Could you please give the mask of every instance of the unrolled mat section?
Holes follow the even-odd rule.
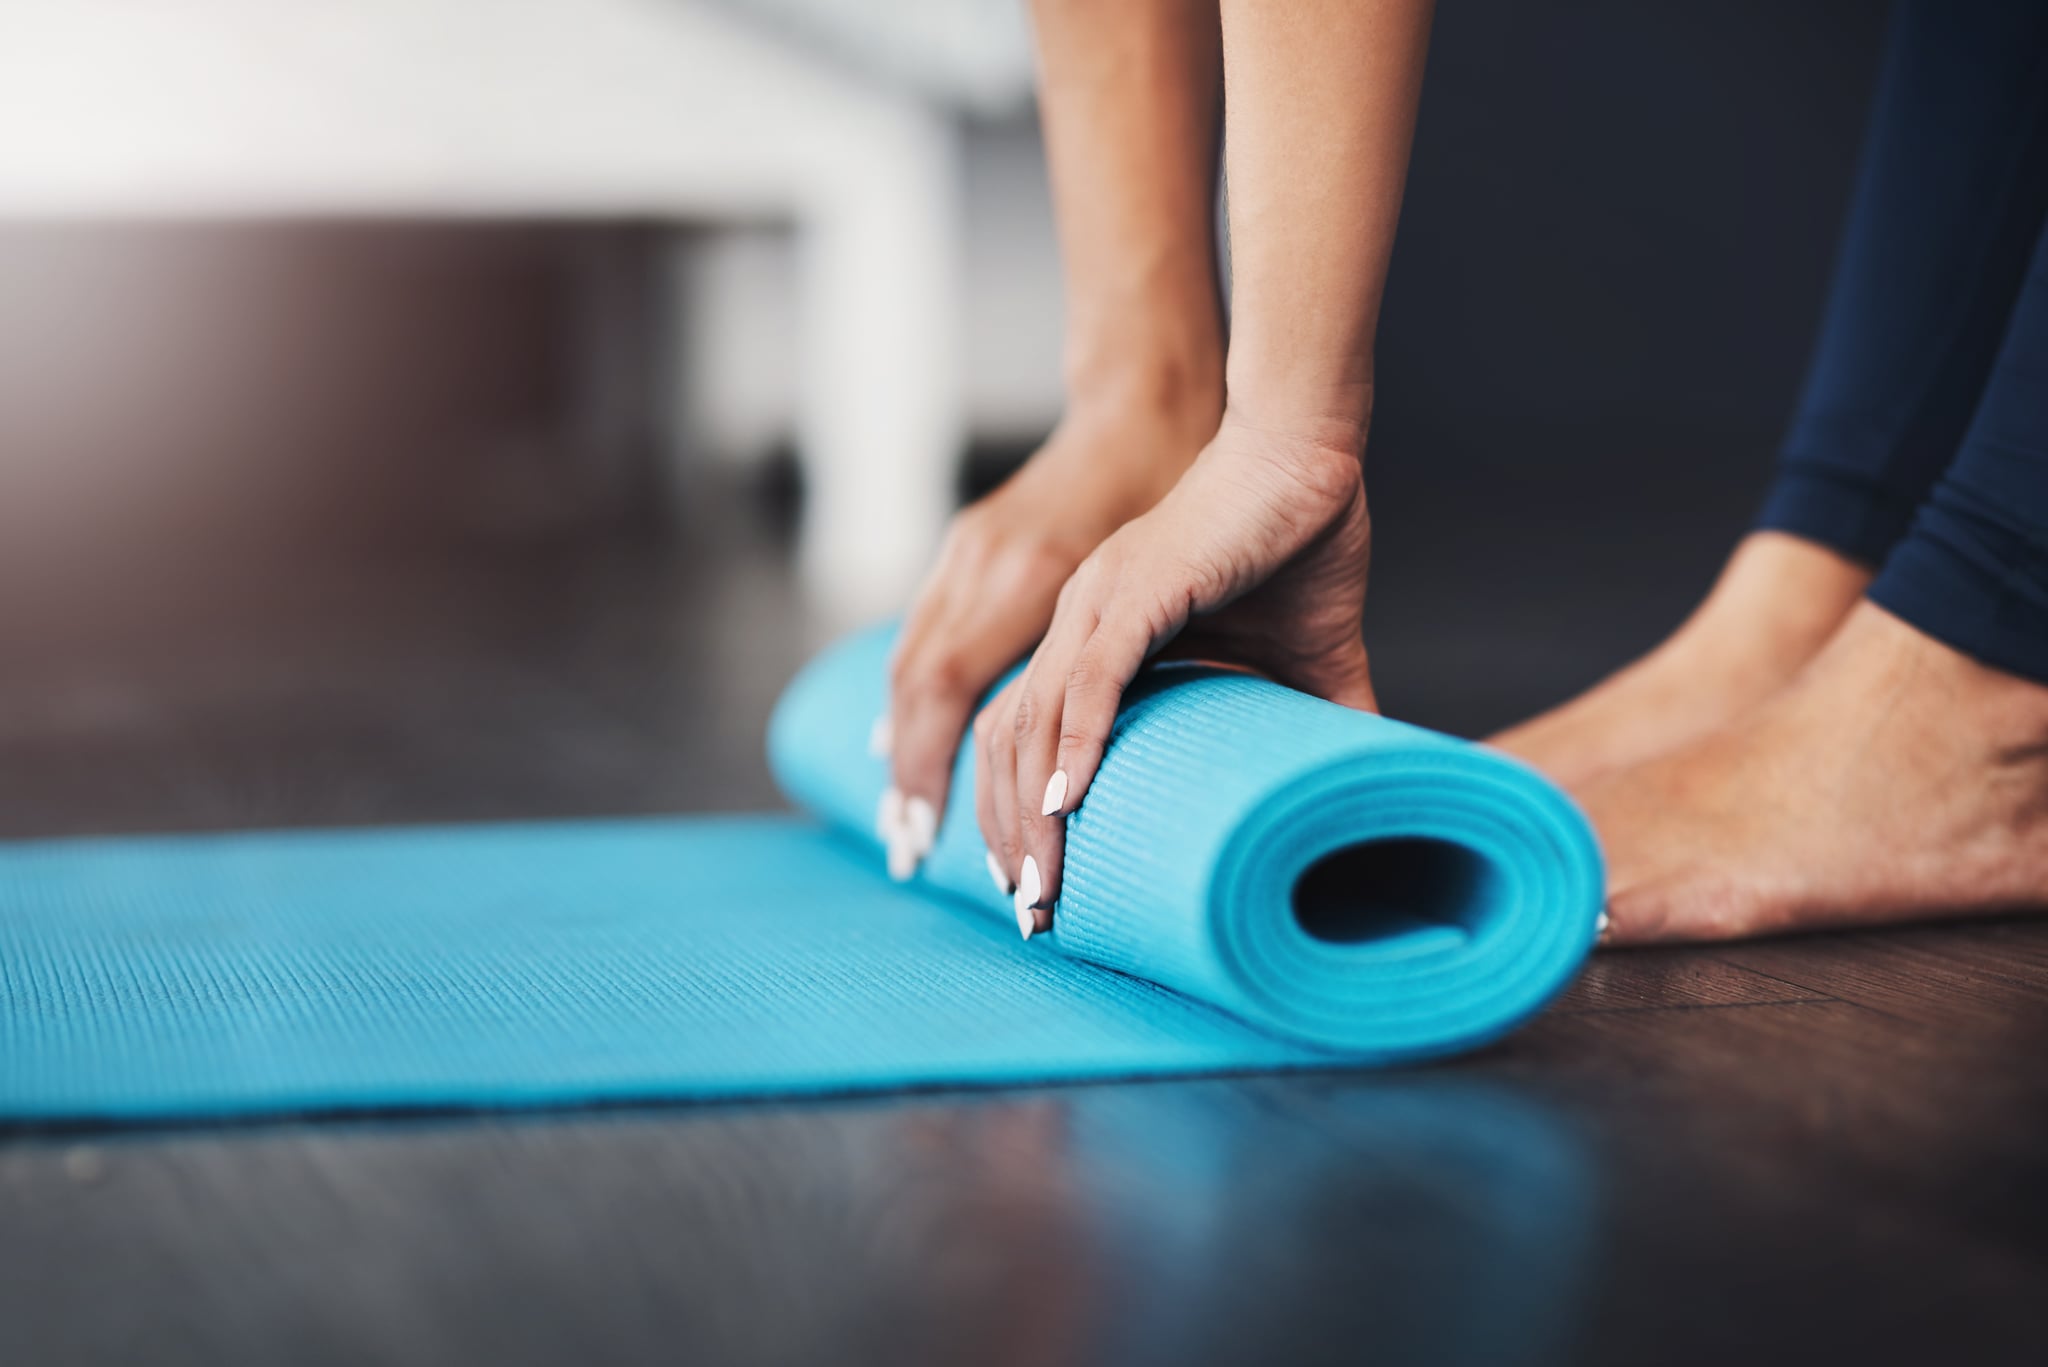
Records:
[[[1132,693],[1094,787],[1070,824],[1066,879],[1054,931],[1025,944],[985,872],[965,755],[934,854],[910,884],[891,883],[870,830],[888,772],[866,741],[884,701],[887,634],[872,632],[829,651],[798,677],[779,707],[769,746],[776,774],[806,815],[42,841],[0,847],[0,1114],[18,1120],[148,1119],[281,1112],[523,1106],[990,1084],[1415,1060],[1467,1050],[1511,1030],[1562,988],[1589,949],[1602,892],[1599,858],[1582,817],[1528,769],[1464,743],[1338,708],[1247,677],[1181,665],[1152,670]]]

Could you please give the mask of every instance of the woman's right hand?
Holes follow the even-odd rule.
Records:
[[[1017,887],[1012,905],[1025,938],[1047,928],[1061,888],[1066,820],[1087,798],[1125,690],[1144,662],[1172,642],[1176,655],[1247,671],[1317,697],[1367,711],[1377,711],[1362,630],[1371,537],[1361,459],[1363,432],[1331,437],[1271,428],[1226,415],[1213,442],[1158,507],[1124,526],[1092,553],[1063,588],[1050,626],[1027,666],[976,719],[976,815],[993,861]]]
[[[1169,491],[1215,432],[1221,413],[1220,374],[1213,392],[1164,400],[1101,400],[1072,408],[1055,433],[1008,481],[955,517],[905,621],[892,661],[890,711],[877,725],[878,742],[890,755],[893,780],[878,816],[878,832],[888,848],[891,876],[908,879],[930,849],[947,802],[955,757],[979,701],[994,682],[1033,648],[1051,621],[1061,589],[1078,565],[1117,529],[1148,510]],[[991,875],[1008,892],[1007,880],[992,859]]]

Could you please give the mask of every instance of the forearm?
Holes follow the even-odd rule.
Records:
[[[1431,0],[1222,0],[1222,28],[1229,114],[1226,154],[1233,283],[1228,388],[1232,420],[1328,445],[1362,449],[1372,403],[1374,333],[1401,201],[1431,19]]]
[[[1213,210],[1220,95],[1220,33],[1216,0],[1035,0],[1032,7],[1039,51],[1042,117],[1065,275],[1067,322],[1065,363],[1071,404],[1218,407],[1221,402],[1223,347]]]

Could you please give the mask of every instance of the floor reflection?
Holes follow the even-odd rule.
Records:
[[[1075,1102],[1076,1162],[1094,1219],[1094,1236],[1130,1284],[1102,1358],[1120,1362],[1253,1361],[1267,1356],[1338,1357],[1368,1349],[1375,1360],[1534,1365],[1567,1359],[1583,1295],[1597,1190],[1592,1167],[1572,1125],[1541,1101],[1504,1087],[1454,1078],[1388,1077],[1331,1091],[1305,1109],[1281,1085],[1248,1088],[1211,1085],[1092,1094]]]

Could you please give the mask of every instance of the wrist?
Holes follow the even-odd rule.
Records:
[[[1071,522],[1078,507],[1092,510],[1081,522],[1101,522],[1100,535],[1145,512],[1174,486],[1216,434],[1224,411],[1220,357],[1212,368],[1153,358],[1140,365],[1129,356],[1095,370],[1071,390],[1067,407],[1054,433],[1007,487],[1015,497],[1063,506]]]
[[[1067,390],[1066,422],[1083,427],[1144,425],[1201,444],[1216,431],[1225,409],[1223,366],[1220,345],[1213,355],[1204,355],[1197,346],[1175,350],[1134,348],[1117,354],[1090,353],[1095,359],[1071,366]]]
[[[1206,418],[1212,430],[1223,409],[1226,355],[1220,302],[1212,268],[1203,270],[1141,271],[1121,285],[1073,291],[1063,358],[1069,412],[1117,409],[1179,419]]]
[[[1370,425],[1373,397],[1369,382],[1359,391],[1332,393],[1254,387],[1248,392],[1233,385],[1229,391],[1219,429],[1257,437],[1266,442],[1344,454],[1354,460],[1362,459]]]
[[[1226,421],[1274,436],[1362,454],[1370,424],[1374,400],[1373,370],[1369,356],[1336,368],[1264,359],[1233,347],[1228,366]]]

